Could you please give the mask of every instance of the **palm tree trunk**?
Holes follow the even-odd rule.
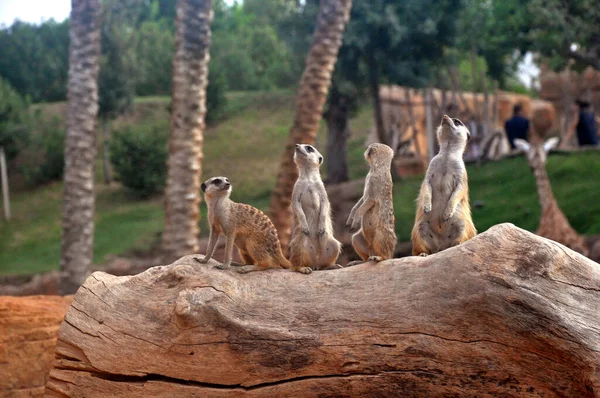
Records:
[[[306,64],[300,83],[296,103],[296,112],[288,141],[281,160],[280,170],[275,188],[272,196],[270,213],[283,247],[286,248],[289,240],[291,220],[291,215],[289,209],[293,187],[298,176],[298,172],[293,160],[294,148],[295,143],[314,144],[321,119],[339,49],[342,43],[343,32],[348,21],[352,2],[348,0],[322,0],[316,26]]]
[[[198,252],[199,216],[203,135],[205,127],[206,101],[206,89],[208,81],[209,48],[211,40],[210,24],[212,20],[212,0],[178,0],[176,8],[177,12],[176,27],[176,51],[173,63],[173,87],[171,120],[169,144],[168,172],[165,193],[165,227],[162,237],[163,249],[167,258],[174,258]]]
[[[96,146],[96,131],[98,107],[98,88],[97,81],[99,68],[100,44],[101,7],[100,0],[72,0],[72,7],[70,23],[70,45],[68,95],[69,100],[67,133],[65,140],[65,155],[61,257],[61,284],[60,289],[62,294],[70,294],[75,292],[83,282],[93,259],[94,217],[95,206],[94,187],[95,165],[97,151]]]

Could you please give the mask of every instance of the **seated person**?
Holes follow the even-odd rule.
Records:
[[[514,139],[524,139],[522,140],[528,141],[529,120],[523,116],[523,112],[522,105],[516,104],[513,108],[513,117],[505,122],[505,129],[511,148],[511,149],[515,149]]]
[[[598,146],[598,138],[594,113],[590,108],[590,103],[585,101],[576,101],[578,108],[578,118],[576,126],[577,135],[579,146]]]

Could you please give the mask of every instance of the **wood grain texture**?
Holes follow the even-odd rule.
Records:
[[[73,297],[47,296],[13,297],[0,296],[0,397],[39,397],[43,396],[49,372],[54,360],[55,346],[59,329]]]
[[[46,395],[59,397],[140,396],[256,397],[267,396],[371,397],[392,396],[431,397],[441,396],[600,397],[600,265],[563,246],[504,223],[459,246],[425,258],[409,257],[308,275],[276,270],[240,275],[197,264],[187,256],[168,266],[158,266],[136,276],[118,277],[99,272],[92,274],[79,290],[60,330],[56,361],[47,386]]]

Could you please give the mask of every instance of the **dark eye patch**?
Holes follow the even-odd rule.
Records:
[[[217,179],[219,178],[216,179],[211,182],[215,185],[217,185],[221,183],[221,179]]]
[[[455,126],[464,126],[464,125],[459,119],[455,118],[451,119],[454,121]]]
[[[315,150],[309,145],[306,146],[306,151],[309,153],[311,153]]]

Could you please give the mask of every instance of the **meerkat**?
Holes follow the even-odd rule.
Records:
[[[366,160],[370,166],[370,170],[366,178],[363,196],[351,210],[346,226],[354,230],[360,225],[360,230],[352,236],[352,244],[356,252],[363,261],[380,261],[393,258],[396,243],[395,224],[392,195],[393,185],[391,173],[391,165],[394,154],[393,150],[387,145],[376,143],[368,146],[364,154]],[[362,262],[358,261],[347,264],[351,266]]]
[[[440,148],[438,154],[431,160],[418,196],[415,222],[411,236],[413,246],[412,254],[423,256],[441,251],[464,242],[475,236],[477,232],[473,223],[470,210],[467,172],[462,157],[471,134],[459,119],[449,117],[445,114],[437,131],[437,136]]]
[[[295,270],[305,273],[311,273],[312,269],[319,270],[341,268],[341,266],[335,263],[341,251],[341,243],[333,237],[333,231],[329,199],[320,175],[320,166],[323,161],[323,157],[312,145],[296,144],[294,158],[299,171],[299,176],[294,186],[293,190],[291,207],[293,216],[292,236],[290,242],[290,261]]]
[[[206,255],[202,258],[194,258],[199,262],[204,264],[208,262],[214,253],[220,234],[224,234],[226,238],[225,259],[224,263],[215,267],[224,270],[228,269],[232,264],[233,246],[237,246],[241,257],[246,265],[236,267],[237,272],[244,273],[263,270],[271,268],[278,269],[282,268],[291,269],[291,264],[283,255],[275,227],[267,216],[261,211],[249,205],[233,202],[230,198],[232,187],[227,177],[212,177],[201,185],[208,208],[208,217],[210,229],[209,241]]]

